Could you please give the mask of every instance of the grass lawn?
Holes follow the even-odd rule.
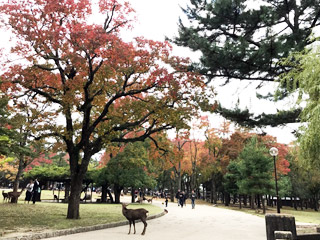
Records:
[[[316,224],[320,224],[320,212],[317,212],[311,209],[303,210],[304,211],[298,210],[293,209],[295,208],[286,207],[282,207],[281,210],[281,214],[289,214],[294,216],[297,223],[298,222],[309,223]],[[216,206],[223,208],[239,211],[259,216],[264,218],[265,215],[262,213],[262,209],[254,210],[251,209],[247,207],[245,208],[239,209],[239,205],[233,206],[233,205],[226,207],[221,203]],[[276,207],[272,207],[274,208],[268,206],[266,210],[266,213],[276,213],[277,211]],[[202,204],[208,204],[203,201],[200,201],[204,203]]]
[[[16,232],[28,232],[32,231],[36,232],[45,230],[56,229],[63,229],[82,226],[90,226],[95,225],[126,220],[122,214],[122,206],[119,204],[98,204],[94,203],[92,204],[88,203],[80,205],[80,219],[76,220],[70,220],[66,219],[67,209],[67,204],[62,203],[44,202],[36,202],[36,204],[29,203],[31,204],[24,203],[24,195],[23,193],[18,204],[3,203],[1,194],[0,203],[0,237],[5,236],[9,233]],[[149,215],[153,215],[162,212],[162,209],[151,204],[133,204],[128,207],[131,208],[145,208],[149,211]],[[49,195],[49,192],[43,191],[42,196]],[[52,200],[52,191],[50,197]]]

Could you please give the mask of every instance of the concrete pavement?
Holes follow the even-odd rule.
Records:
[[[136,227],[137,233],[128,235],[129,227],[128,225],[96,231],[81,233],[47,239],[54,240],[104,240],[108,239],[121,240],[125,240],[144,239],[149,240],[178,239],[189,240],[200,239],[205,240],[209,239],[226,240],[266,240],[266,235],[265,220],[263,218],[236,211],[228,210],[217,207],[202,205],[196,205],[196,209],[192,209],[190,204],[183,208],[178,207],[176,203],[169,203],[167,208],[168,212],[165,216],[152,220],[147,221],[148,225],[145,236],[140,235],[143,229],[143,223],[136,223]],[[157,200],[152,204],[157,204],[163,208],[165,207]]]

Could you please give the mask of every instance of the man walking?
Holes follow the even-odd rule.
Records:
[[[192,209],[196,208],[195,207],[195,204],[196,194],[195,194],[193,189],[191,195],[191,199]]]
[[[179,188],[177,194],[176,192],[176,197],[178,205],[179,207],[180,205],[180,190]]]
[[[181,207],[182,209],[184,204],[185,198],[184,192],[180,192],[179,198]]]
[[[39,183],[37,179],[35,179],[33,187],[33,197],[32,195],[33,204],[35,204],[35,202],[39,200],[38,197],[40,193],[40,187]]]

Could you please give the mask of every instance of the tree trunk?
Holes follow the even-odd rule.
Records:
[[[225,193],[224,195],[225,199],[225,206],[229,206],[230,202],[230,194],[226,192]]]
[[[173,202],[174,202],[174,197],[175,197],[174,193],[174,189],[171,183],[170,194],[170,201]]]
[[[213,203],[216,204],[217,204],[217,198],[216,187],[214,179],[214,175],[212,175],[212,182],[211,180],[212,187],[211,192],[213,200]]]
[[[294,201],[293,206],[294,204],[294,209],[297,210],[297,201],[296,197],[294,197]]]
[[[118,185],[115,184],[114,188],[115,202],[116,203],[120,203],[120,199],[121,189]]]
[[[263,210],[263,214],[267,213],[266,212],[265,201],[265,197],[264,199],[262,195],[261,194],[261,199]]]
[[[181,162],[179,161],[178,171],[178,175],[177,179],[178,181],[177,182],[177,186],[178,190],[183,190],[181,189],[182,185],[181,172]]]
[[[242,209],[242,203],[241,194],[239,194],[239,208]]]
[[[260,199],[262,198],[262,196],[260,196],[259,194],[257,195],[257,205],[259,209],[261,209],[261,202],[260,202]],[[261,197],[261,198],[260,197]]]
[[[13,185],[13,192],[18,192],[20,179],[23,172],[24,166],[24,157],[25,156],[21,155],[19,157],[19,162],[18,169]]]
[[[255,209],[254,204],[255,196],[253,195],[251,195],[250,199],[250,203],[251,207],[250,205],[251,209]]]
[[[314,210],[317,211],[318,211],[318,201],[317,196],[314,196]]]
[[[135,190],[132,186],[131,191],[131,203],[135,203]]]
[[[82,189],[82,184],[83,176],[78,176],[80,175],[76,174],[72,176],[71,177],[71,191],[68,204],[67,218],[70,219],[79,219],[80,217],[79,211],[80,203],[80,197]]]
[[[106,185],[102,185],[101,194],[101,202],[106,203],[107,201],[107,186]]]

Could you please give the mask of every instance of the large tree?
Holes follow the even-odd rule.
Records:
[[[223,78],[228,82],[235,79],[265,82],[275,81],[281,73],[285,72],[287,69],[279,64],[280,59],[286,57],[293,51],[300,51],[313,41],[311,37],[313,28],[320,25],[320,7],[319,0],[306,0],[302,1],[294,0],[264,0],[255,2],[247,0],[190,0],[190,5],[183,10],[189,21],[180,21],[179,28],[179,35],[173,41],[179,45],[188,47],[194,51],[199,51],[203,54],[200,59],[200,64],[195,64],[194,68],[198,69],[212,80]],[[237,121],[241,125],[250,127],[267,125],[276,126],[280,124],[300,121],[299,116],[301,108],[285,111],[280,111],[276,114],[264,114],[256,116],[247,109],[243,110],[238,108],[228,109],[221,106],[216,110],[228,119]],[[286,85],[283,85],[282,97],[287,96]]]
[[[320,51],[319,47],[314,47],[312,51],[306,50],[292,55],[285,60],[284,64],[292,63],[292,59],[295,59],[295,63],[291,64],[292,68],[288,73],[282,75],[281,80],[283,84],[293,81],[299,88],[298,90],[299,94],[298,105],[302,102],[306,105],[301,114],[302,120],[307,124],[301,127],[301,133],[299,137],[300,147],[301,147],[300,152],[302,155],[302,159],[308,160],[311,165],[318,168],[320,167],[320,144],[319,140],[320,136],[320,89],[319,78],[320,68],[318,64],[320,64],[319,55]],[[292,87],[288,90],[292,92],[297,92],[297,87]]]
[[[3,82],[2,87],[12,98],[27,100],[30,108],[38,114],[39,124],[35,128],[34,135],[36,140],[47,137],[54,138],[70,156],[71,190],[66,218],[79,219],[79,206],[83,180],[91,157],[109,143],[142,141],[157,132],[176,127],[182,128],[186,127],[186,123],[195,112],[199,101],[205,103],[206,96],[202,79],[199,75],[187,72],[188,60],[170,56],[170,46],[166,43],[151,41],[140,38],[128,43],[121,40],[120,30],[129,28],[132,10],[127,2],[112,0],[99,1],[97,11],[92,16],[92,2],[88,0],[63,0],[59,1],[49,0],[14,0],[0,6],[1,12],[5,14],[4,23],[17,38],[11,51],[24,60],[9,62],[2,71]],[[94,19],[98,23],[92,23]]]

